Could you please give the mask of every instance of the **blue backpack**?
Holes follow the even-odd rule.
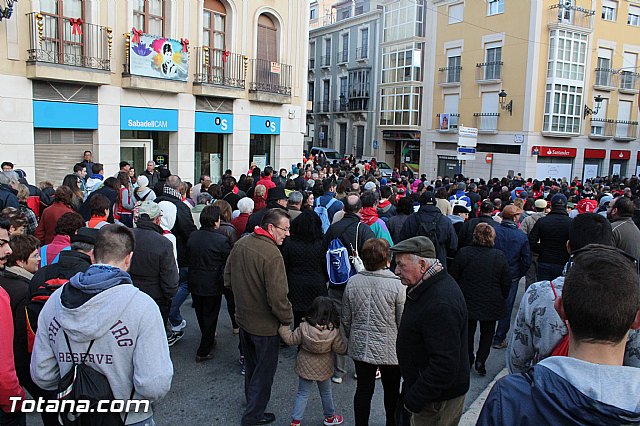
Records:
[[[330,241],[326,254],[327,268],[329,279],[329,285],[338,286],[346,284],[350,277],[357,273],[356,268],[352,264],[349,252],[343,243],[340,236]],[[360,223],[360,221],[356,228],[356,244],[358,239]]]
[[[326,206],[322,206],[320,203],[320,197],[316,201],[314,209],[315,213],[320,217],[322,223],[322,227],[323,233],[326,233],[331,223],[330,224],[329,214],[328,210],[336,200],[335,198],[331,198],[329,202],[328,202]]]
[[[46,257],[48,245],[45,245],[40,248],[40,257],[41,255],[40,266],[41,268],[48,265],[47,260],[47,255]],[[51,264],[53,264],[57,263],[59,259],[60,254],[59,252],[53,260],[52,260]],[[71,246],[67,246],[60,251],[64,251],[71,250]]]

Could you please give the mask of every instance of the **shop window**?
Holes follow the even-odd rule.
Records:
[[[155,35],[164,36],[165,30],[165,5],[163,0],[136,0],[134,3],[134,9],[133,13],[134,21],[134,27],[141,30],[145,33]]]

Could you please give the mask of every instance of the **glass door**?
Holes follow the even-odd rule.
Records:
[[[122,140],[120,144],[120,160],[129,162],[131,166],[135,169],[136,176],[139,176],[146,168],[147,161],[151,160],[152,150],[152,145],[153,141],[150,139],[140,139],[136,140]]]

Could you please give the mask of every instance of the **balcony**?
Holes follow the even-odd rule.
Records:
[[[639,94],[639,89],[640,73],[625,71],[621,71],[620,76],[620,84],[619,89],[620,93],[631,94]]]
[[[243,55],[226,51],[211,49],[207,47],[198,47],[193,49],[193,55],[195,55],[196,72],[194,76],[194,94],[199,95],[227,97],[234,98],[238,98],[244,95],[246,77],[245,72],[245,62],[249,59]]]
[[[438,85],[441,87],[453,87],[460,86],[461,74],[462,66],[454,66],[452,67],[444,67],[438,69],[439,79]]]
[[[349,59],[349,51],[347,50],[343,51],[339,51],[337,54],[336,61],[339,65],[345,65],[348,63]]]
[[[614,70],[606,68],[595,68],[594,73],[595,71],[594,89],[604,91],[610,91],[615,90],[616,86],[614,79],[615,74]]]
[[[347,107],[349,112],[367,112],[368,108],[369,96],[364,96],[362,97],[352,97],[348,99]]]
[[[331,65],[331,55],[324,55],[326,56],[321,56],[320,65],[323,68],[329,68]]]
[[[498,121],[500,113],[481,113],[473,113],[475,123],[475,127],[478,129],[478,133],[487,134],[498,134]]]
[[[28,50],[27,69],[27,77],[33,79],[41,79],[72,82],[79,82],[96,85],[110,84],[112,37],[112,28],[75,21],[72,26],[72,19],[55,16],[42,13],[29,13],[28,17],[30,30],[29,35],[30,45]]]
[[[368,47],[361,47],[356,49],[356,55],[355,59],[358,61],[364,61],[368,59],[369,55],[368,56],[369,51]]]
[[[501,82],[501,70],[504,62],[498,61],[489,62],[479,63],[476,66],[476,82],[479,84],[496,84]]]
[[[615,120],[608,119],[594,118],[590,118],[590,132],[588,137],[593,140],[607,140],[612,138],[614,133],[615,124]]]
[[[615,123],[615,129],[614,140],[617,141],[626,142],[635,140],[637,137],[637,133],[638,121],[630,121],[616,120]]]
[[[458,124],[460,115],[457,113],[444,113],[440,114],[436,114],[436,120],[434,128],[441,133],[457,133],[458,129]],[[448,114],[448,122],[446,126],[443,122],[441,126],[440,118],[444,114]]]
[[[547,14],[547,21],[549,29],[567,29],[576,31],[587,32],[593,31],[593,21],[596,11],[588,8],[591,6],[591,1],[584,0],[576,2],[571,2],[567,1],[556,4],[552,4],[549,8]]]
[[[348,101],[346,98],[342,97],[340,98],[342,99],[333,101],[333,107],[332,111],[338,113],[344,113],[348,111]]]
[[[249,64],[250,71],[249,99],[257,101],[282,104],[291,102],[291,65],[260,59],[250,59]]]

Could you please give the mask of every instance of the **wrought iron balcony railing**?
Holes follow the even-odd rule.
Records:
[[[615,120],[603,118],[597,118],[595,117],[590,119],[590,129],[589,138],[592,139],[601,139],[599,140],[609,139],[613,136],[615,125]]]
[[[481,84],[484,83],[493,83],[501,81],[501,73],[503,62],[499,61],[492,61],[490,62],[478,63],[476,66],[476,81]]]
[[[196,64],[196,72],[194,78],[194,83],[209,84],[244,89],[246,80],[245,69],[245,61],[249,61],[247,57],[243,55],[222,50],[214,49],[207,47],[196,47],[194,49]]]
[[[277,62],[260,59],[249,59],[249,64],[251,80],[249,88],[250,92],[264,92],[290,96],[291,94],[291,77],[292,69],[291,65],[282,64]]]
[[[615,123],[615,129],[614,140],[621,141],[631,141],[637,139],[637,135],[638,121],[630,121],[616,120]]]
[[[481,113],[474,113],[473,115],[475,119],[475,126],[478,130],[479,133],[498,133],[498,122],[500,113]]]
[[[460,84],[461,80],[461,74],[462,66],[454,66],[450,67],[438,68],[439,80],[438,84],[441,86],[449,86],[447,85],[455,86]]]

